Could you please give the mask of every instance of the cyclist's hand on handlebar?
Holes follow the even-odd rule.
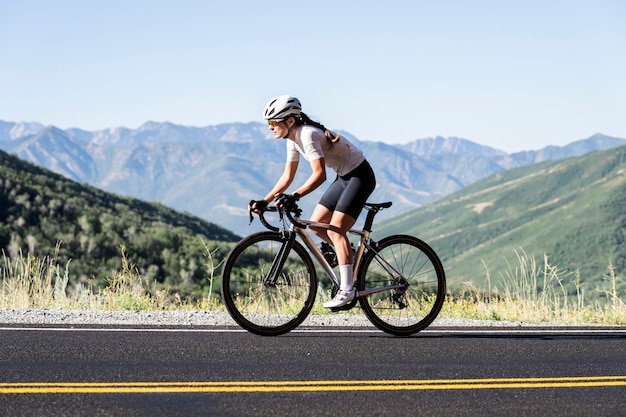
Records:
[[[258,214],[259,213],[266,210],[268,205],[267,201],[263,200],[251,200],[248,206],[249,211],[251,211]]]
[[[279,194],[276,199],[276,205],[279,209],[287,211],[291,211],[297,207],[296,201],[300,200],[299,199],[299,195],[296,193],[292,194]]]

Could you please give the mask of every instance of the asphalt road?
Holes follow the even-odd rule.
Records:
[[[409,338],[392,337],[378,331],[324,331],[304,330],[273,338],[257,336],[234,329],[133,329],[0,328],[0,416],[294,416],[398,416],[557,415],[626,416],[626,330],[464,329],[431,329]]]

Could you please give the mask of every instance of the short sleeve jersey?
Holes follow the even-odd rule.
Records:
[[[363,153],[355,146],[344,137],[333,143],[328,140],[322,130],[312,126],[304,125],[298,130],[294,141],[290,140],[286,140],[287,154],[287,162],[298,161],[301,154],[308,161],[324,158],[326,165],[334,170],[338,175],[342,176],[347,174],[360,165],[365,159]]]

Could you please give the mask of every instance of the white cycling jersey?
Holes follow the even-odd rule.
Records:
[[[363,153],[342,135],[339,140],[333,143],[328,140],[322,130],[313,126],[305,125],[299,128],[295,136],[295,140],[286,140],[287,154],[287,162],[299,161],[300,154],[308,161],[324,158],[326,165],[334,170],[338,175],[342,176],[347,174],[359,166],[365,159]]]

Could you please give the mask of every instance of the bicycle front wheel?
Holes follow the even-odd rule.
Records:
[[[273,232],[260,232],[245,238],[232,249],[223,267],[221,287],[222,299],[232,318],[243,328],[253,333],[266,336],[280,335],[290,331],[302,323],[309,313],[315,300],[317,285],[315,270],[311,258],[300,243]],[[271,268],[274,264],[279,265],[281,256],[285,259],[282,268]]]
[[[402,235],[395,235],[383,239],[373,246],[366,254],[359,272],[358,289],[364,291],[387,286],[395,286],[396,288],[374,292],[359,298],[362,309],[370,321],[378,328],[388,333],[401,336],[406,336],[423,330],[436,318],[442,307],[445,297],[446,286],[444,269],[441,262],[433,249],[423,241],[412,236]]]

